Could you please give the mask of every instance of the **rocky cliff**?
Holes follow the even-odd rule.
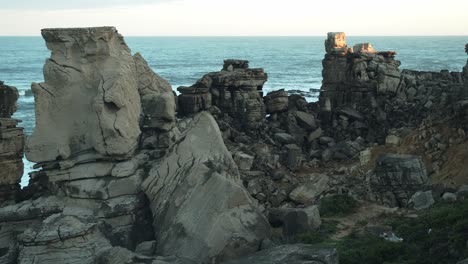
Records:
[[[18,183],[22,173],[23,135],[12,116],[18,94],[14,88],[0,84],[0,145],[8,151],[0,155],[2,167],[13,169],[0,171],[0,263],[305,263],[338,264],[337,250],[294,243],[302,241],[314,241],[330,228],[330,219],[322,216],[330,199],[346,197],[361,206],[357,214],[331,220],[339,221],[338,232],[330,238],[337,240],[354,229],[379,236],[386,227],[358,226],[357,222],[373,221],[389,214],[413,216],[417,212],[431,207],[436,199],[464,200],[467,180],[465,167],[468,123],[467,65],[462,72],[424,72],[401,70],[394,51],[379,52],[368,42],[348,48],[345,33],[329,33],[325,42],[323,85],[318,102],[308,102],[301,96],[281,90],[264,95],[262,89],[268,77],[263,69],[250,69],[246,60],[226,60],[221,71],[206,74],[191,87],[178,87],[179,95],[175,96],[170,84],[151,69],[140,53],[133,55],[114,27],[70,29],[44,29],[42,33],[51,54],[44,67],[44,83],[32,85],[36,103],[36,127],[26,146],[26,157],[35,162],[37,171],[30,175],[30,186],[20,192]],[[342,204],[332,204],[332,210],[337,210]]]
[[[24,142],[23,129],[16,126],[21,121],[11,117],[17,108],[16,103],[19,95],[17,89],[0,82],[0,169],[0,205],[6,201],[14,201],[18,192],[20,187],[19,185],[23,172],[23,163],[22,158],[23,154]]]

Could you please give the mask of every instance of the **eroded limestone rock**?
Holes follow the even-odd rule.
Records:
[[[135,61],[121,35],[112,27],[94,28],[43,29],[42,34],[51,53],[51,57],[46,62],[44,69],[44,83],[33,83],[32,88],[35,98],[36,126],[32,135],[28,139],[26,153],[28,159],[35,162],[47,162],[59,160],[68,160],[84,154],[89,154],[89,159],[98,159],[104,156],[123,158],[132,154],[137,145],[137,139],[140,134],[139,121],[141,110],[137,69]]]
[[[204,263],[236,256],[256,251],[261,240],[269,236],[269,226],[264,216],[259,213],[253,204],[249,195],[241,185],[238,169],[230,154],[225,147],[218,126],[212,116],[206,112],[202,112],[194,117],[181,139],[161,162],[151,170],[142,187],[149,198],[154,221],[155,236],[158,246],[157,253],[164,255],[175,255],[192,259],[200,263]]]

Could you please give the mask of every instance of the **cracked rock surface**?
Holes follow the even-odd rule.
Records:
[[[270,232],[269,225],[264,216],[254,207],[251,199],[241,184],[237,168],[221,137],[221,133],[213,117],[209,113],[203,112],[194,117],[178,143],[177,142],[160,164],[151,170],[147,179],[143,182],[142,187],[150,201],[150,206],[154,220],[155,235],[158,245],[157,253],[161,255],[176,255],[195,260],[200,263],[210,262],[214,259],[219,260],[224,258],[237,256],[256,251],[262,239],[268,237]]]
[[[44,69],[44,83],[33,83],[32,88],[35,98],[36,126],[32,136],[28,139],[26,153],[28,159],[34,162],[45,162],[70,159],[86,153],[93,158],[103,156],[124,157],[130,155],[137,145],[137,139],[140,134],[138,121],[141,111],[140,97],[138,91],[138,83],[135,62],[121,35],[112,27],[94,28],[43,29],[42,34],[52,55],[46,62]]]

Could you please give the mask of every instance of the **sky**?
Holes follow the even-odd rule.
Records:
[[[322,36],[331,31],[343,31],[350,35],[384,36],[427,35],[468,35],[468,0],[395,0],[389,1],[373,0],[348,1],[338,0],[329,1],[303,0],[130,0],[0,0],[0,36],[39,36],[41,28],[60,27],[115,26],[124,36]]]

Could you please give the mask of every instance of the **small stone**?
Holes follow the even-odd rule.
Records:
[[[233,156],[233,158],[237,165],[240,170],[251,170],[254,161],[254,157],[249,155],[242,152],[236,152]]]
[[[151,256],[155,254],[156,248],[156,241],[154,240],[152,241],[146,241],[141,243],[136,246],[135,252],[146,256]]]
[[[417,191],[411,198],[408,203],[410,206],[416,210],[421,210],[426,209],[432,206],[435,202],[432,195],[432,191]]]
[[[443,200],[449,202],[453,202],[457,201],[457,195],[453,193],[452,193],[447,192],[443,194],[442,197]]]

